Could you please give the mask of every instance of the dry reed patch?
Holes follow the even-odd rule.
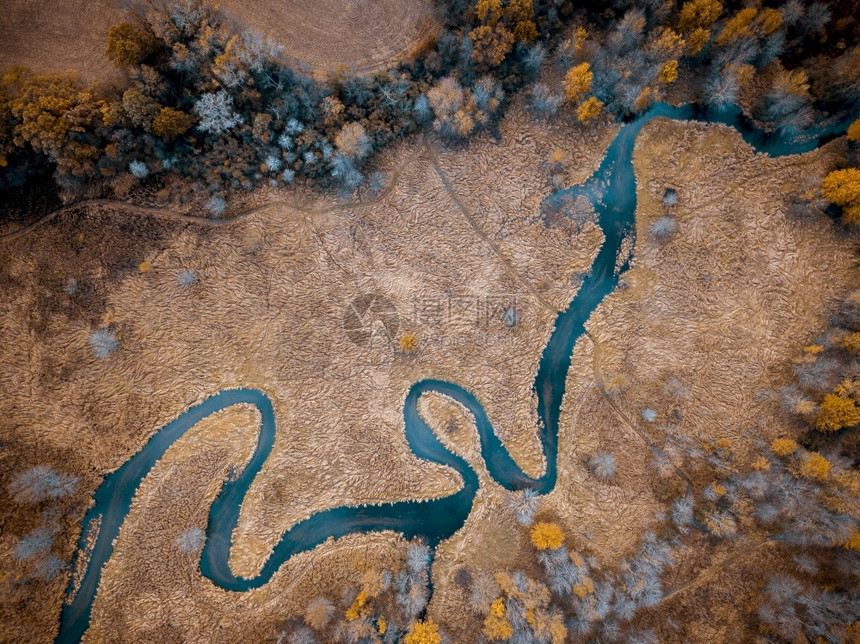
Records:
[[[594,553],[604,564],[617,561],[629,554],[641,535],[656,524],[655,514],[662,508],[652,489],[651,448],[619,418],[597,386],[593,372],[594,344],[587,338],[581,338],[575,347],[559,424],[558,482],[554,491],[547,496],[545,504],[561,519],[566,532],[574,539],[577,548]],[[590,464],[591,457],[598,454],[612,455],[617,470],[609,476],[603,477],[596,474]]]
[[[463,207],[465,214],[511,269],[545,305],[561,310],[567,306],[577,288],[583,272],[587,271],[602,240],[602,234],[596,224],[587,221],[580,231],[566,219],[551,227],[544,225],[540,213],[543,200],[554,190],[550,175],[558,172],[565,186],[585,181],[596,169],[619,127],[584,128],[563,118],[549,124],[538,123],[517,103],[500,125],[498,140],[485,133],[463,148],[434,148],[440,172],[448,187]],[[550,160],[554,153],[560,153],[562,170],[552,170]]]
[[[754,154],[735,131],[722,127],[660,121],[648,125],[640,136],[634,156],[638,198],[636,251],[632,269],[619,289],[605,300],[587,325],[599,347],[598,377],[631,422],[662,444],[669,429],[697,444],[726,437],[736,458],[744,458],[753,451],[752,436],[771,436],[785,420],[771,394],[786,381],[791,358],[823,327],[835,303],[857,282],[853,242],[824,216],[800,220],[787,215],[789,197],[798,187],[822,174],[835,161],[833,145],[805,155],[774,158]],[[660,243],[650,230],[654,220],[669,213],[677,222],[677,232],[666,242]],[[678,191],[678,203],[667,210],[660,201],[667,186]],[[653,422],[645,422],[641,413],[649,407],[658,414]]]

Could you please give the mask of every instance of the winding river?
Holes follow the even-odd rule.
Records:
[[[240,592],[265,585],[285,561],[297,553],[310,550],[330,538],[358,532],[393,530],[409,538],[421,536],[432,548],[461,528],[470,514],[479,483],[477,475],[464,459],[448,450],[418,414],[418,401],[425,392],[438,392],[461,403],[475,416],[483,458],[493,479],[508,490],[532,489],[543,495],[554,489],[557,476],[558,422],[574,345],[584,331],[585,323],[604,298],[616,288],[621,274],[629,267],[630,257],[619,257],[624,239],[635,235],[636,188],[632,157],[636,137],[646,123],[655,117],[723,123],[735,127],[755,150],[775,156],[808,152],[844,129],[845,123],[833,124],[801,140],[766,134],[752,127],[737,108],[716,112],[702,111],[691,105],[675,107],[660,103],[621,128],[596,172],[583,183],[551,195],[548,199],[583,196],[593,202],[605,240],[591,269],[569,306],[557,316],[553,333],[544,350],[533,387],[537,395],[538,431],[547,464],[543,475],[534,479],[524,473],[498,438],[480,402],[472,394],[458,385],[438,380],[423,380],[412,385],[406,395],[403,413],[406,438],[415,457],[454,468],[464,480],[461,490],[447,497],[428,501],[404,501],[364,507],[339,507],[314,514],[285,532],[257,576],[249,579],[234,576],[228,565],[232,535],[238,522],[241,503],[271,451],[275,439],[276,421],[272,404],[262,391],[247,389],[225,389],[193,407],[153,435],[142,450],[105,478],[93,497],[95,502],[84,518],[78,553],[86,551],[87,536],[92,531],[96,536],[78,589],[73,578],[63,610],[58,642],[79,642],[86,632],[104,564],[111,558],[115,542],[139,485],[170,446],[191,427],[213,413],[241,402],[255,405],[263,416],[258,441],[250,461],[235,480],[226,481],[211,507],[200,564],[201,574],[223,589]]]

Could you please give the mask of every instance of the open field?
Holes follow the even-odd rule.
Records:
[[[223,227],[129,216],[106,208],[63,216],[0,246],[0,333],[0,439],[4,444],[0,490],[15,472],[46,462],[81,478],[57,541],[57,550],[68,560],[80,531],[79,518],[103,475],[121,465],[157,430],[191,405],[226,387],[256,387],[271,397],[279,426],[275,446],[243,505],[230,564],[236,574],[255,575],[284,529],[313,512],[341,505],[450,495],[459,485],[451,471],[414,458],[403,436],[402,402],[409,385],[426,376],[461,384],[477,396],[512,455],[531,476],[542,471],[531,384],[557,311],[570,301],[603,240],[595,225],[544,227],[538,209],[551,188],[548,156],[561,149],[568,186],[592,174],[618,126],[586,130],[569,122],[538,126],[516,108],[503,122],[498,143],[486,135],[455,151],[417,138],[391,148],[378,162],[392,183],[381,195],[348,202],[328,196],[265,194],[273,204]],[[558,486],[541,501],[541,513],[558,518],[575,549],[608,564],[630,552],[643,532],[656,526],[663,486],[679,483],[676,475],[656,476],[651,445],[665,452],[666,426],[696,442],[728,437],[739,460],[748,457],[754,436],[770,437],[784,418],[767,395],[787,379],[786,365],[858,277],[852,249],[829,219],[795,221],[786,215],[786,187],[829,170],[833,146],[799,157],[772,159],[754,155],[732,130],[656,120],[644,128],[635,153],[639,200],[636,258],[626,283],[597,309],[575,351],[560,425]],[[220,476],[244,462],[256,436],[256,415],[237,406],[203,421],[172,447],[142,487],[104,573],[87,641],[108,641],[118,631],[130,640],[229,642],[274,638],[280,622],[300,615],[308,599],[322,593],[336,599],[344,586],[358,586],[365,571],[396,567],[403,560],[403,540],[394,534],[354,535],[290,559],[266,587],[240,595],[220,590],[197,573],[195,559],[175,547],[181,531],[203,525]],[[475,468],[483,484],[465,527],[436,550],[432,612],[455,641],[476,641],[475,620],[467,614],[453,574],[464,565],[487,572],[536,566],[524,556],[527,536],[507,508],[510,496],[485,473],[470,415],[444,396],[422,398],[420,412],[437,433]],[[45,643],[53,638],[66,579],[27,583],[28,568],[10,556],[16,540],[39,521],[35,508],[4,500],[2,621],[13,636]],[[368,343],[351,342],[341,325],[349,303],[364,293],[384,293],[399,314],[394,343],[377,331]],[[665,186],[678,190],[678,231],[668,243],[658,244],[649,231]],[[615,453],[619,472],[606,482],[597,482],[584,465],[594,452]],[[100,327],[113,330],[121,347],[105,360],[94,357],[86,338]],[[711,623],[738,614],[730,596],[712,601]],[[407,331],[419,339],[415,352],[403,352],[395,340]],[[703,642],[724,636],[690,628],[679,638]],[[500,311],[514,305],[519,324],[504,325]],[[728,557],[750,544],[727,543],[715,554]],[[198,283],[182,286],[176,277],[190,268]],[[659,412],[655,424],[640,420],[645,406]],[[80,285],[74,296],[63,291],[69,277]],[[707,593],[710,581],[689,591]]]
[[[283,55],[287,60],[307,64],[311,69],[326,72],[345,67],[363,73],[384,68],[434,31],[436,23],[432,2],[374,2],[366,0],[307,2],[288,0],[274,3],[224,0],[221,5],[241,27],[261,31],[274,42],[283,46]],[[60,0],[49,5],[31,0],[7,0],[0,15],[0,71],[19,63],[38,71],[74,70],[87,82],[118,82],[122,77],[104,53],[109,26],[127,19],[122,0]]]

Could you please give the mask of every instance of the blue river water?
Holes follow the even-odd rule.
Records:
[[[242,500],[271,452],[277,429],[273,406],[264,392],[250,389],[226,389],[195,405],[153,435],[146,445],[120,468],[107,476],[94,495],[94,504],[84,518],[78,553],[84,552],[90,527],[98,524],[97,533],[79,588],[70,581],[69,600],[63,607],[58,642],[79,642],[86,633],[103,566],[113,554],[114,544],[139,485],[170,446],[191,427],[216,411],[241,403],[253,404],[262,415],[257,445],[249,462],[237,477],[226,482],[211,507],[200,564],[201,574],[223,589],[240,592],[266,585],[284,562],[297,553],[310,550],[330,538],[358,532],[393,530],[408,538],[420,537],[432,548],[458,531],[469,516],[479,484],[477,475],[464,459],[448,450],[418,414],[418,401],[425,392],[437,392],[460,402],[475,416],[483,458],[493,479],[508,490],[532,489],[541,494],[549,493],[556,485],[559,415],[575,343],[584,332],[586,322],[604,298],[616,288],[621,274],[628,269],[631,257],[619,257],[625,238],[635,235],[636,188],[632,157],[636,137],[644,125],[655,117],[722,123],[734,127],[755,150],[775,156],[808,152],[846,128],[847,123],[836,123],[798,140],[757,131],[736,108],[717,112],[701,110],[691,105],[675,107],[659,103],[621,128],[596,172],[583,183],[550,195],[548,200],[585,196],[594,206],[605,239],[594,263],[569,306],[558,314],[550,340],[544,348],[533,387],[537,397],[538,431],[546,462],[545,472],[536,479],[525,474],[498,438],[479,400],[467,390],[449,382],[428,379],[413,384],[408,391],[403,410],[406,439],[415,457],[453,468],[463,479],[463,487],[451,496],[427,501],[403,501],[373,506],[336,508],[316,513],[285,531],[257,576],[249,579],[234,576],[228,565],[232,534],[238,522]]]

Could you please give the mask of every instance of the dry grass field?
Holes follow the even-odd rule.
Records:
[[[47,3],[36,0],[5,0],[0,11],[0,72],[15,65],[23,65],[40,72],[73,70],[86,82],[119,82],[123,77],[104,54],[108,30],[112,25],[123,21],[124,15],[116,0],[63,0]]]
[[[582,180],[595,169],[618,126],[589,130],[568,122],[537,126],[517,108],[501,124],[500,141],[485,135],[457,151],[415,138],[393,147],[378,162],[391,183],[380,196],[346,201],[329,196],[265,194],[271,205],[222,227],[141,218],[104,206],[58,218],[0,246],[0,391],[0,491],[17,471],[47,462],[82,479],[56,548],[69,559],[81,527],[75,523],[104,474],[120,466],[151,434],[193,404],[226,387],[258,387],[272,398],[279,428],[274,448],[243,505],[231,560],[234,572],[253,575],[285,528],[314,512],[339,505],[447,495],[457,489],[457,476],[412,456],[402,431],[402,403],[409,385],[425,376],[450,380],[474,392],[515,459],[533,476],[544,468],[537,440],[531,384],[558,308],[567,305],[602,242],[598,228],[545,227],[538,216],[542,200],[551,190],[547,158],[561,149],[567,184]],[[606,563],[622,558],[658,520],[660,489],[669,484],[654,471],[651,444],[662,448],[666,424],[695,441],[726,437],[742,460],[750,449],[749,431],[769,437],[780,417],[768,394],[787,378],[787,363],[857,277],[851,246],[829,220],[794,221],[785,215],[786,186],[827,171],[831,149],[775,160],[756,155],[729,129],[657,121],[644,128],[635,153],[639,201],[636,259],[625,285],[601,304],[576,348],[561,420],[558,486],[542,501],[541,512],[560,519],[573,547]],[[282,620],[300,615],[308,599],[322,593],[334,598],[368,571],[399,565],[405,548],[395,534],[353,535],[289,560],[266,587],[241,595],[222,591],[198,575],[194,558],[178,552],[175,539],[185,529],[203,524],[221,475],[244,462],[256,436],[256,415],[238,406],[211,417],[176,443],[143,485],[103,577],[87,642],[110,641],[114,632],[136,641],[248,641],[274,637]],[[422,398],[420,411],[447,444],[473,464],[483,484],[465,527],[436,550],[432,612],[455,641],[475,641],[477,634],[453,578],[462,565],[487,572],[535,565],[520,559],[527,536],[507,508],[510,496],[486,475],[469,413],[448,399],[437,395]],[[47,643],[54,635],[66,580],[22,584],[29,570],[10,555],[17,539],[37,521],[34,508],[4,499],[0,620],[12,637]],[[355,296],[383,292],[399,311],[399,333],[415,333],[419,347],[407,353],[378,334],[369,344],[353,344],[341,328],[344,311]],[[658,244],[649,231],[665,186],[678,189],[678,231],[668,243]],[[617,455],[618,474],[598,483],[583,463],[598,450]],[[98,360],[87,343],[90,331],[111,328],[121,343],[114,355]],[[500,320],[499,305],[517,307],[520,322],[511,328]],[[177,277],[185,269],[194,270],[198,283],[182,287]],[[645,406],[657,410],[658,420],[646,426],[640,418]],[[684,393],[669,397],[663,387],[674,377]],[[713,601],[713,621],[732,612]],[[78,294],[63,292],[69,278],[78,279]],[[690,629],[684,641],[710,641]],[[689,592],[708,593],[708,580]],[[738,544],[716,552],[730,558]],[[682,592],[665,603],[690,601]]]
[[[240,27],[261,31],[282,47],[286,60],[303,63],[313,70],[328,72],[344,67],[363,73],[387,67],[400,55],[428,36],[436,27],[433,3],[426,0],[412,2],[356,0],[345,2],[330,0],[307,1],[285,0],[278,2],[225,0],[220,4]],[[19,64],[41,72],[60,70],[74,70],[87,82],[118,82],[121,76],[104,54],[108,28],[126,19],[123,0],[59,0],[47,3],[30,0],[5,0],[0,11],[0,70]]]

